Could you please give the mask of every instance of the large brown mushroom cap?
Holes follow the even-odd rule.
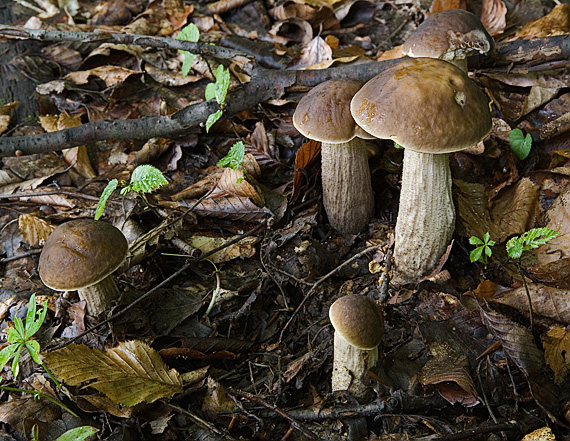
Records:
[[[493,40],[477,16],[465,10],[452,9],[433,13],[412,34],[402,47],[402,53],[411,57],[419,57],[440,58],[446,60],[457,58],[465,58],[474,53],[488,53],[493,47]]]
[[[403,61],[389,68],[365,84],[354,97],[351,103],[351,111],[355,121],[368,132],[379,138],[391,139],[405,147],[421,153],[447,153],[462,150],[478,143],[490,132],[492,121],[487,97],[482,91],[464,72],[449,63],[437,59],[423,58],[412,58]]]
[[[362,83],[356,80],[348,79],[333,79],[320,84],[307,93],[300,101],[293,116],[293,124],[298,131],[307,138],[317,141],[328,143],[341,143],[350,141],[356,136],[369,139],[373,138],[357,126],[350,112],[350,102],[354,95],[361,88]]]
[[[379,307],[371,300],[367,297],[362,295],[347,295],[335,301],[331,306],[329,310],[329,318],[336,332],[340,334],[344,340],[356,348],[364,350],[370,350],[374,349],[381,343],[383,335],[383,318]]]
[[[88,219],[70,221],[57,227],[51,234],[46,242],[39,259],[39,275],[45,285],[52,289],[59,291],[71,291],[89,287],[103,280],[117,269],[125,259],[128,249],[128,243],[120,230],[105,222]]]

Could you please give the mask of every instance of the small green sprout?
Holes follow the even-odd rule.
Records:
[[[245,147],[243,141],[238,141],[232,146],[226,156],[220,159],[217,164],[220,167],[225,167],[230,168],[236,170],[240,168],[243,162],[245,154]]]
[[[195,43],[198,42],[200,34],[198,27],[194,23],[190,23],[182,29],[180,33],[177,35],[176,39]],[[195,56],[196,55],[184,50],[179,50],[180,53],[184,55],[184,59],[181,68],[181,72],[184,77],[190,72]]]
[[[560,232],[552,230],[548,228],[535,228],[526,232],[520,236],[515,236],[508,241],[506,245],[507,253],[511,259],[519,259],[524,251],[537,248],[541,245],[545,244],[561,234]]]
[[[214,99],[218,102],[220,109],[214,113],[210,114],[207,119],[205,126],[207,133],[213,125],[216,122],[221,118],[225,106],[225,102],[230,80],[230,71],[220,64],[216,70],[215,74],[216,82],[207,84],[205,91],[205,99],[208,100]]]
[[[26,348],[34,362],[41,366],[50,374],[50,372],[43,363],[39,355],[40,350],[40,346],[38,342],[32,338],[39,330],[45,319],[47,312],[47,301],[44,302],[42,311],[36,311],[35,293],[31,295],[29,302],[25,325],[19,317],[14,317],[14,326],[7,329],[7,338],[9,345],[0,351],[0,369],[1,371],[12,357],[11,369],[15,378],[19,375],[19,359],[22,349]],[[52,377],[55,383],[59,388],[59,383]]]
[[[509,140],[511,148],[514,154],[519,160],[523,160],[527,158],[530,152],[532,145],[532,139],[530,134],[527,134],[525,137],[520,129],[516,128],[511,131],[509,135]]]
[[[475,236],[470,237],[469,242],[472,245],[476,245],[475,249],[471,251],[470,256],[470,261],[473,262],[480,261],[485,265],[485,269],[487,268],[488,260],[492,255],[492,251],[491,247],[495,245],[495,241],[490,240],[490,233],[487,231],[483,237],[483,240]]]
[[[169,183],[160,170],[151,165],[145,164],[136,167],[131,176],[129,183],[121,182],[122,190],[119,192],[123,195],[131,191],[133,191],[141,195],[151,192]],[[96,209],[94,219],[98,221],[103,212],[108,199],[119,185],[117,179],[112,179],[106,186],[101,196]]]

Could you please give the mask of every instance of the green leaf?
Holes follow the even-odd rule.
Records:
[[[216,99],[220,106],[224,108],[227,92],[229,87],[230,75],[229,70],[224,67],[223,65],[219,65],[216,71]]]
[[[189,73],[192,67],[195,57],[195,55],[187,51],[182,51],[181,49],[180,53],[184,56],[183,61],[181,67],[181,72],[183,76],[187,76]]]
[[[28,329],[35,320],[36,312],[36,305],[35,294],[32,294],[29,300],[28,305],[28,309],[26,317],[25,332],[24,338],[29,338],[27,334],[28,334]]]
[[[7,330],[7,339],[9,343],[18,343],[21,341],[21,337],[17,330],[13,327],[9,327]]]
[[[91,436],[100,430],[96,428],[91,426],[81,426],[67,431],[54,441],[82,441]]]
[[[19,357],[23,346],[21,345],[17,345],[17,349],[14,354],[12,363],[11,368],[14,378],[17,378],[19,371],[19,366],[18,361],[19,363]]]
[[[107,201],[118,185],[117,179],[112,179],[107,185],[104,190],[102,194],[98,203],[94,217],[95,220],[99,220],[104,210]]]
[[[223,114],[222,110],[218,110],[218,111],[209,115],[205,124],[206,130],[207,133],[211,127],[220,119]]]
[[[239,141],[234,144],[230,149],[227,155],[219,160],[217,164],[220,167],[224,167],[231,168],[237,170],[242,164],[244,159],[245,153],[245,147],[243,142]]]
[[[138,193],[149,193],[169,183],[168,182],[160,170],[151,165],[146,164],[136,167],[131,176],[129,188]]]
[[[8,346],[7,346],[0,351],[0,371],[3,371],[2,370],[9,360],[20,346],[20,345],[16,344],[12,344]]]
[[[190,23],[182,29],[175,39],[179,40],[188,41],[196,43],[199,39],[200,33],[198,27],[194,23]]]
[[[483,247],[481,246],[482,247],[478,247],[471,251],[470,256],[470,260],[472,263],[480,260],[482,256]]]
[[[22,321],[21,318],[16,316],[15,318],[14,316],[14,326],[19,335],[20,338],[25,338],[25,329]]]
[[[511,131],[509,135],[509,140],[512,151],[519,160],[523,160],[527,158],[530,152],[532,144],[532,139],[529,133],[525,137],[520,129],[516,128]]]
[[[483,245],[484,243],[481,239],[475,236],[473,236],[469,238],[469,243],[472,245]]]
[[[40,347],[39,343],[35,340],[30,340],[25,343],[25,346],[34,362],[35,362],[40,365],[42,364],[42,361],[39,356],[40,348]]]
[[[517,259],[521,257],[523,250],[523,245],[521,241],[519,241],[520,237],[513,237],[507,242],[506,247],[507,252],[510,258],[515,259]]]
[[[216,97],[216,83],[208,83],[205,89],[205,99],[208,100],[215,99]]]

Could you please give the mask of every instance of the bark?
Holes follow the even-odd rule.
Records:
[[[452,185],[448,154],[435,155],[415,152],[405,149],[399,211],[396,225],[394,255],[394,276],[392,280],[396,285],[414,282],[421,277],[427,275],[439,262],[452,238],[455,222],[455,211],[452,198]]]
[[[371,368],[375,366],[378,360],[378,349],[368,350],[359,349],[351,345],[335,331],[334,338],[334,352],[332,382],[332,391],[347,390],[355,398],[360,402],[367,402],[371,397],[370,381],[367,377],[367,371]]]
[[[80,299],[86,302],[88,315],[97,316],[105,312],[109,311],[112,304],[120,296],[120,292],[112,277],[109,276],[101,281],[91,286],[77,290]]]
[[[323,143],[321,148],[322,166],[322,181],[324,206],[331,225],[341,234],[358,233],[365,229],[374,213],[374,201],[367,155],[367,150],[365,141],[359,138],[355,138],[349,142],[336,144]]]

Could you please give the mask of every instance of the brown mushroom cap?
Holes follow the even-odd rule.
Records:
[[[50,288],[59,291],[69,291],[81,289],[94,285],[107,277],[119,267],[125,258],[128,250],[128,243],[120,230],[105,222],[88,219],[72,220],[61,225],[54,230],[48,238],[39,259],[39,275],[45,285]]]
[[[351,111],[355,121],[367,131],[378,138],[391,139],[406,148],[423,153],[447,153],[462,150],[478,143],[491,131],[492,121],[487,97],[477,85],[460,69],[444,61],[428,58],[409,58],[389,68],[366,83],[354,97],[351,103]]]
[[[324,82],[315,87],[304,96],[300,101],[293,116],[293,125],[302,135],[310,139],[327,143],[341,143],[350,141],[356,136],[367,139],[374,138],[367,134],[355,123],[350,111],[350,101],[358,90],[362,87],[362,83],[356,80],[348,79],[335,79]]]
[[[340,334],[349,344],[363,350],[371,350],[376,348],[381,342],[383,335],[383,318],[380,310],[376,303],[371,300],[367,297],[362,295],[347,295],[335,301],[331,306],[329,310],[329,318],[336,332]]]
[[[493,48],[494,42],[477,16],[467,11],[458,9],[451,9],[438,12],[431,15],[415,30],[402,47],[402,53],[411,57],[419,57],[440,58],[446,60],[457,58],[465,58],[470,55],[478,52],[483,54],[488,52]]]

